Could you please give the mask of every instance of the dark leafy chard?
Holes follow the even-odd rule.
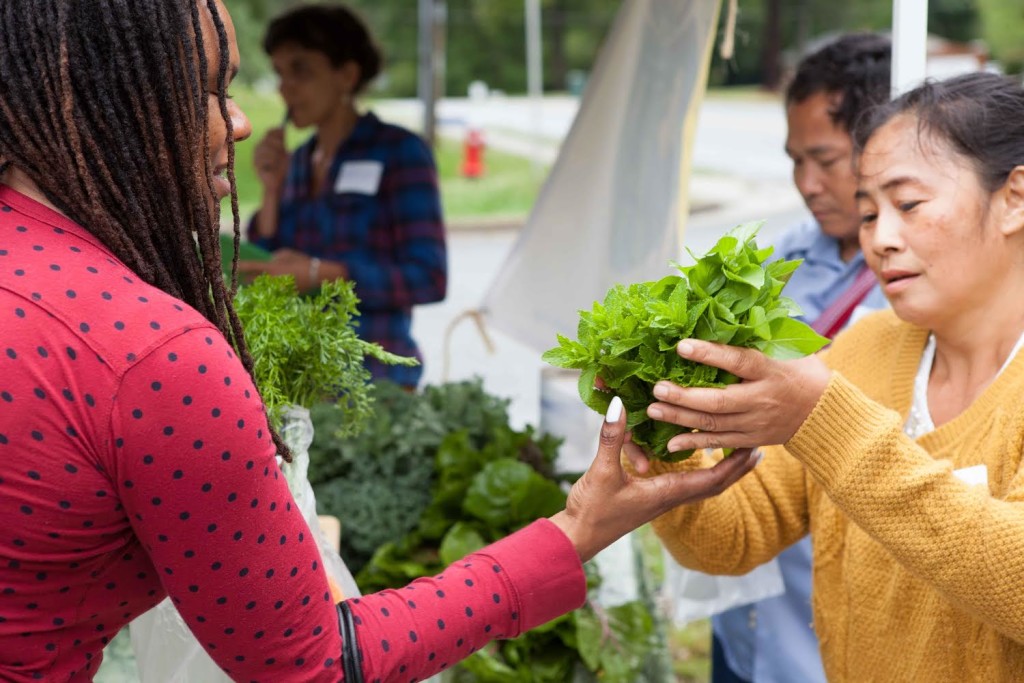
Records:
[[[649,419],[645,409],[653,400],[653,384],[664,379],[685,387],[723,387],[738,380],[733,374],[680,358],[674,348],[681,339],[692,338],[756,349],[775,359],[793,359],[817,352],[829,341],[792,316],[802,313],[793,301],[781,295],[785,284],[802,261],[770,260],[773,248],[759,248],[754,240],[762,222],[739,225],[724,236],[701,258],[689,252],[695,263],[688,266],[673,264],[678,272],[656,281],[615,286],[588,311],[581,311],[576,341],[558,334],[558,346],[545,352],[542,360],[557,367],[580,370],[579,393],[586,406],[604,414],[613,395],[620,396],[628,413],[628,424],[635,442],[648,448],[654,457],[675,462],[689,457],[693,451],[668,452],[667,441],[689,429]],[[594,389],[598,376],[608,391]]]

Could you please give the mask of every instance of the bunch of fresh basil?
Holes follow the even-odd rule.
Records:
[[[647,448],[655,458],[677,462],[690,456],[692,451],[668,452],[667,441],[687,428],[649,419],[645,408],[653,401],[652,386],[662,379],[686,387],[722,387],[738,380],[730,373],[681,358],[674,349],[681,339],[692,338],[757,349],[774,359],[791,359],[815,353],[829,342],[795,317],[802,312],[795,303],[781,294],[785,284],[802,261],[770,260],[773,248],[758,249],[754,238],[763,223],[749,223],[733,228],[702,258],[691,254],[696,263],[686,267],[674,264],[679,272],[656,281],[614,287],[588,311],[581,311],[576,341],[558,334],[558,346],[545,352],[543,359],[554,366],[582,370],[578,390],[585,404],[603,414],[614,394],[620,396],[628,413],[628,424],[634,442]],[[608,391],[595,389],[596,378],[600,377]]]

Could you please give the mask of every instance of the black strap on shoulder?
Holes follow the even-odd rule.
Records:
[[[353,617],[347,601],[338,603],[337,608],[339,623],[339,632],[343,641],[342,658],[342,663],[345,683],[365,683],[362,671],[361,660]]]

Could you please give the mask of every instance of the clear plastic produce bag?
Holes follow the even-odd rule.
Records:
[[[165,600],[132,622],[129,629],[141,683],[230,683],[231,679],[214,662],[197,641],[169,599]],[[292,451],[293,463],[279,462],[293,497],[303,514],[320,551],[326,573],[347,598],[360,595],[352,575],[319,526],[314,495],[307,474],[309,463],[308,450],[313,438],[313,429],[308,410],[300,407],[291,407],[285,411],[281,435]]]
[[[715,576],[682,567],[663,549],[665,565],[665,579],[661,595],[667,614],[679,626],[693,621],[710,617],[729,609],[779,595],[785,591],[782,576],[777,560],[770,561],[741,576]]]
[[[338,553],[321,529],[318,518],[314,493],[308,478],[309,456],[309,448],[314,436],[309,410],[294,405],[285,411],[281,435],[283,439],[292,451],[293,459],[292,463],[281,462],[281,468],[286,478],[290,490],[317,542],[327,574],[341,590],[346,598],[357,597],[360,592],[351,573]]]

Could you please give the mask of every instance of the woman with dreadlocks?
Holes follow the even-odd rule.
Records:
[[[731,458],[714,470],[643,480],[625,474],[618,459],[626,425],[620,402],[613,401],[595,463],[572,490],[567,508],[457,562],[441,575],[334,606],[315,544],[275,462],[279,447],[249,374],[252,364],[220,270],[218,200],[230,195],[238,239],[237,203],[232,170],[234,143],[250,135],[249,122],[225,92],[239,65],[233,26],[221,0],[113,0],[99,5],[83,0],[5,0],[0,6],[0,319],[0,586],[0,678],[6,681],[91,681],[104,645],[119,629],[168,595],[206,650],[233,679],[247,681],[416,680],[434,674],[498,637],[513,637],[583,603],[586,587],[581,563],[628,531],[679,504],[719,492],[751,468],[750,458]]]

